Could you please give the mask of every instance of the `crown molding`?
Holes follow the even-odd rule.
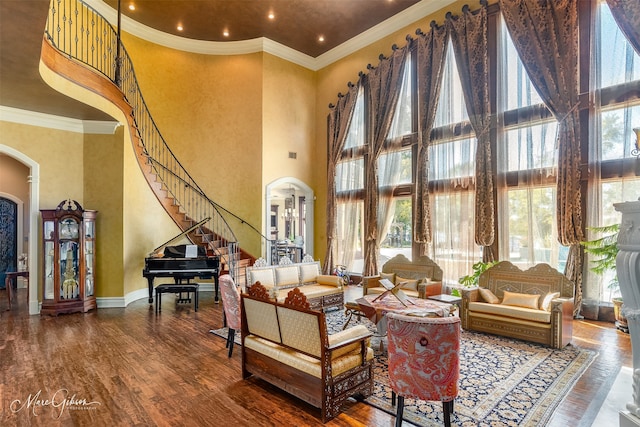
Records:
[[[263,37],[240,41],[218,42],[191,39],[170,34],[154,29],[138,22],[123,14],[121,18],[122,29],[135,36],[153,43],[174,49],[193,53],[211,55],[235,55],[266,52],[308,68],[313,67],[315,59],[272,40]],[[101,0],[85,0],[83,1],[101,14],[112,26],[117,27],[117,11]]]
[[[86,134],[113,134],[119,125],[119,123],[114,121],[87,121],[25,110],[0,105],[0,121],[3,121],[46,128]]]
[[[138,22],[123,14],[121,18],[122,29],[135,36],[153,43],[174,49],[198,54],[217,55],[234,55],[265,52],[281,58],[314,71],[321,69],[344,57],[377,41],[447,6],[457,0],[421,0],[421,1],[342,44],[315,58],[307,55],[264,37],[240,41],[219,42],[189,39],[159,31]],[[101,0],[83,0],[110,22],[113,27],[117,26],[117,11]]]
[[[421,0],[421,1],[373,27],[361,33],[340,45],[315,58],[315,71],[330,65],[335,62],[407,26],[455,2],[457,0]]]

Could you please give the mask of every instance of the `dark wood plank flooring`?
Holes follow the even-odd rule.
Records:
[[[143,298],[122,309],[100,309],[84,314],[72,314],[55,317],[29,316],[26,305],[26,289],[19,289],[19,303],[7,312],[6,291],[0,291],[0,425],[5,426],[235,426],[320,426],[319,411],[260,380],[242,380],[240,369],[241,352],[235,348],[232,359],[228,358],[224,340],[209,333],[209,329],[222,327],[222,306],[214,303],[212,293],[202,292],[198,313],[188,304],[175,304],[173,296],[164,297],[161,315],[154,314],[154,307]],[[573,345],[597,350],[600,354],[556,411],[548,426],[590,426],[622,365],[632,366],[630,336],[616,331],[611,323],[575,321]],[[333,426],[393,426],[394,416],[355,400],[346,403],[342,415],[326,424]],[[362,288],[348,287],[346,300],[355,299]]]

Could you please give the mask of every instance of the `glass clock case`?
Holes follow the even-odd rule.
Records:
[[[59,204],[56,209],[48,210],[41,210],[43,228],[43,245],[44,275],[41,314],[47,314],[56,315],[61,313],[84,312],[96,308],[94,275],[95,263],[95,220],[97,211],[83,209],[78,202],[71,200],[65,200]]]

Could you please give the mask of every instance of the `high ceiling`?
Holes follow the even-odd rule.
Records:
[[[175,0],[169,1],[147,0],[121,0],[122,13],[136,21],[152,28],[171,34],[192,39],[212,41],[238,41],[265,37],[315,58],[322,54],[409,7],[415,4],[420,0],[194,0]],[[107,4],[117,10],[118,0],[105,0]],[[321,36],[325,37],[322,43],[317,39]],[[273,20],[268,17],[269,13],[273,13]],[[130,10],[128,5],[133,5],[135,10]],[[183,27],[182,32],[177,29],[178,25]],[[229,36],[223,35],[226,29]]]
[[[186,38],[210,41],[234,41],[254,39],[264,37],[314,58],[336,47],[415,4],[421,0],[133,0],[121,0],[122,13],[139,23],[156,30]],[[84,120],[110,120],[105,114],[56,92],[43,82],[38,71],[40,49],[50,0],[0,0],[0,105],[15,108]],[[118,0],[103,0],[117,11]],[[135,10],[128,9],[130,4],[135,5]],[[273,19],[267,18],[271,11],[274,15]],[[222,33],[226,30],[230,33],[227,37]],[[324,41],[318,41],[320,36],[324,36]],[[177,29],[179,24],[183,27],[182,31]]]

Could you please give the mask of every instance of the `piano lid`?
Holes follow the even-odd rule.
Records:
[[[148,257],[161,257],[164,255],[161,250],[165,248],[168,244],[184,236],[202,225],[211,219],[211,217],[207,217],[189,228],[181,233],[175,236],[161,245],[156,248],[151,252],[149,253]]]

